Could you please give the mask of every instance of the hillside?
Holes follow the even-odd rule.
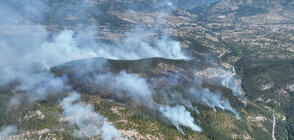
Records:
[[[210,0],[206,1],[182,0],[48,0],[40,1],[33,0],[18,2],[13,0],[4,2],[0,7],[0,78],[0,112],[0,139],[101,139],[105,140],[122,139],[213,139],[221,140],[236,139],[254,139],[258,140],[281,139],[294,139],[294,79],[294,46],[294,0]]]

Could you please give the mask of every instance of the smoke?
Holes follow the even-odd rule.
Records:
[[[31,102],[38,101],[46,100],[48,96],[54,96],[58,93],[60,93],[64,91],[66,91],[67,87],[66,83],[67,79],[66,77],[54,77],[52,74],[48,73],[39,73],[41,74],[29,75],[32,77],[23,79],[22,83],[21,84],[16,86],[15,91],[24,93],[25,94],[29,94],[29,97],[28,97]]]
[[[10,136],[16,133],[17,133],[17,127],[15,126],[11,126],[13,125],[10,126],[2,127],[0,131],[0,139],[5,139]]]
[[[65,118],[64,119],[69,122],[69,124],[78,126],[79,130],[76,133],[77,136],[82,137],[90,138],[97,137],[101,137],[105,140],[118,139],[122,136],[121,135],[109,122],[108,123],[106,118],[98,113],[95,112],[93,106],[84,104],[80,101],[80,97],[81,97],[78,93],[74,92],[75,93],[71,93],[68,97],[64,98],[60,105],[64,111]]]
[[[239,97],[239,98],[244,104],[246,107],[246,100],[244,96],[242,87],[241,86],[241,82],[240,80],[236,78],[236,74],[234,69],[233,68],[233,72],[222,68],[207,68],[206,70],[197,72],[196,75],[199,78],[203,79],[203,81],[209,81],[209,83],[225,87],[231,89],[234,95]]]
[[[194,103],[205,105],[211,107],[215,112],[217,107],[223,110],[227,110],[230,111],[235,114],[236,118],[240,120],[240,116],[239,114],[231,105],[229,101],[229,100],[224,97],[223,96],[221,92],[212,92],[207,88],[203,88],[203,82],[205,82],[211,84],[220,84],[223,79],[223,78],[216,79],[213,72],[211,73],[210,73],[206,71],[199,71],[194,74],[195,78],[191,80],[190,84],[182,86],[186,88],[179,90],[172,90],[162,91],[156,94],[157,98],[161,98],[162,99],[164,103],[171,104],[180,104],[184,105],[191,110],[195,111],[198,113],[200,113],[196,106],[191,105]],[[157,81],[164,80],[160,82],[168,83],[172,83],[171,86],[166,86],[172,89],[172,85],[177,87],[179,83],[181,83],[177,77],[177,76],[170,77],[166,76],[162,79],[162,78],[157,80]],[[152,82],[151,85],[153,85]],[[205,80],[203,79],[206,78]]]
[[[210,107],[215,111],[216,111],[215,107],[217,107],[223,110],[228,110],[234,113],[237,119],[240,119],[240,116],[238,112],[233,108],[228,100],[222,97],[221,93],[212,93],[209,89],[205,88],[206,89],[198,90],[197,91],[191,87],[190,92],[193,101],[199,103],[206,105]]]
[[[190,112],[186,111],[185,107],[180,105],[178,105],[174,107],[166,106],[160,106],[159,110],[167,119],[171,121],[171,122],[180,132],[184,134],[183,130],[181,129],[180,125],[185,126],[190,128],[194,131],[200,132],[203,130],[200,127],[194,124],[194,119],[191,115]]]
[[[53,66],[77,59],[81,59],[94,57],[98,56],[94,52],[88,49],[77,46],[78,41],[73,36],[73,31],[64,31],[54,37],[52,41],[46,41],[48,34],[42,29],[35,31],[30,37],[30,38],[26,35],[14,36],[0,35],[0,38],[3,43],[0,46],[3,51],[0,52],[0,59],[1,57],[0,66],[0,79],[3,81],[11,81],[17,78],[24,79],[29,77],[27,75],[40,71],[44,69],[48,69]]]
[[[117,131],[115,127],[108,122],[104,122],[103,126],[102,127],[102,139],[105,140],[111,140],[116,139],[120,138],[118,139],[124,139],[122,138],[121,138],[121,134]]]
[[[0,25],[9,31],[0,31],[0,85],[4,85],[15,80],[19,83],[15,86],[14,92],[18,94],[10,100],[10,106],[20,106],[22,98],[19,96],[25,96],[31,102],[46,100],[49,96],[55,96],[62,92],[67,92],[72,88],[67,85],[68,81],[67,77],[56,77],[47,70],[54,66],[74,60],[97,57],[120,60],[135,60],[145,58],[161,57],[171,59],[189,59],[183,51],[179,41],[174,40],[170,38],[166,30],[160,25],[155,25],[155,29],[147,29],[139,24],[134,31],[124,32],[125,38],[118,41],[112,40],[113,44],[106,45],[96,38],[95,33],[90,29],[72,31],[68,30],[52,33],[48,32],[46,28],[47,27],[31,22],[36,19],[43,19],[44,9],[48,8],[48,2],[44,0],[40,1],[35,0],[21,1],[12,0],[10,1],[3,1],[0,6]],[[158,93],[149,87],[146,79],[137,75],[122,71],[118,74],[107,73],[94,76],[96,81],[100,87],[111,89],[118,99],[122,99],[128,97],[137,104],[160,111],[180,132],[184,133],[181,126],[184,126],[198,132],[202,131],[200,127],[196,125],[193,118],[183,105],[198,112],[197,107],[192,107],[192,102],[201,103],[209,106],[213,108],[218,107],[224,110],[228,110],[238,116],[237,112],[230,104],[228,100],[222,98],[221,93],[211,93],[208,89],[200,90],[196,90],[192,89],[187,93],[191,99],[187,99],[180,97],[174,97],[172,100],[177,104],[183,104],[173,107],[166,105],[160,105],[153,100],[153,95]],[[109,121],[103,116],[95,112],[93,106],[84,103],[80,101],[80,95],[74,92],[62,100],[60,104],[64,112],[65,119],[70,124],[79,128],[76,132],[76,136],[89,138],[98,137],[106,140],[111,139],[120,139],[121,135]],[[157,18],[158,23],[163,24],[165,16],[169,14],[171,9],[175,7],[168,0],[161,4],[153,4],[162,8]],[[217,78],[216,82],[220,82],[223,86],[227,85],[238,95],[236,85],[229,84],[232,74],[227,74],[219,73],[216,75],[227,75],[224,77]],[[81,12],[77,11],[72,14],[70,10],[65,12],[78,18],[83,21],[87,11],[88,5],[83,2]],[[0,136],[7,136],[16,132],[16,127],[10,126],[0,131]],[[164,30],[160,37],[151,34],[156,33],[159,29]],[[56,13],[47,13],[48,18],[54,18]],[[83,71],[90,71],[92,66],[84,67]],[[57,11],[57,16],[61,16],[63,12],[59,13]],[[172,79],[176,85],[177,80]],[[214,74],[209,71],[208,75]]]
[[[179,42],[171,39],[167,36],[165,36],[158,38],[151,36],[149,40],[143,40],[147,37],[142,35],[149,31],[144,31],[126,32],[126,38],[111,45],[104,45],[95,38],[95,33],[91,32],[92,29],[87,30],[87,29],[75,32],[69,30],[65,30],[55,34],[48,33],[44,26],[36,25],[24,25],[18,22],[11,29],[12,34],[11,35],[1,32],[0,35],[0,50],[1,48],[0,57],[0,77],[2,85],[14,80],[18,78],[22,79],[22,77],[28,74],[45,69],[49,69],[50,67],[70,61],[80,59],[96,57],[101,57],[111,59],[125,59],[130,60],[146,58],[159,57],[174,59],[189,59],[183,53]],[[31,12],[42,13],[44,12],[40,8],[32,9],[32,11],[24,12],[25,16],[17,9],[14,7],[19,7],[21,3],[16,4],[12,2],[4,2],[2,11],[7,11],[7,15],[1,14],[2,19],[6,19],[7,16],[16,17],[13,15],[19,15],[20,18],[26,19]],[[40,5],[46,5],[46,2],[38,1],[34,7]],[[27,26],[29,27],[17,29],[20,26]],[[41,16],[36,13],[36,17]],[[4,23],[9,21],[3,20]],[[30,4],[34,2],[30,0]],[[24,11],[28,11],[25,8]]]
[[[94,17],[95,17],[100,14],[99,9],[95,4],[98,1],[86,0],[67,0],[62,2],[56,1],[50,1],[48,4],[43,20],[44,24],[48,24],[51,26],[53,25],[58,26],[62,29],[66,28],[69,29],[73,29],[77,28],[79,30],[88,26],[95,26],[96,22]]]
[[[172,59],[189,59],[182,50],[180,42],[170,38],[168,33],[168,29],[163,27],[165,17],[169,16],[170,12],[174,8],[169,0],[165,0],[158,2],[152,2],[151,5],[156,9],[160,9],[156,14],[155,19],[157,24],[152,26],[152,28],[146,27],[142,21],[137,21],[137,23],[133,30],[125,32],[122,39],[118,41],[114,41],[116,45],[110,45],[100,46],[96,49],[98,56],[110,59],[123,60],[135,60],[145,58],[149,58],[158,57]],[[139,17],[139,15],[135,15],[138,13],[130,12],[132,17]],[[155,36],[159,34],[161,36]]]
[[[43,11],[47,6],[47,0],[16,0],[2,1],[4,0],[1,1],[0,10],[0,25],[18,25],[26,23],[29,20],[33,20],[38,18],[42,15],[44,11]]]
[[[153,101],[154,95],[162,102],[166,104],[181,104],[185,106],[199,114],[200,112],[196,107],[191,104],[194,103],[205,105],[211,107],[215,112],[217,108],[230,111],[235,115],[237,119],[240,119],[240,115],[231,105],[228,99],[224,98],[220,92],[212,92],[206,88],[203,89],[202,85],[203,81],[209,81],[215,82],[215,84],[222,84],[225,78],[219,76],[219,73],[207,73],[207,71],[202,71],[195,73],[195,77],[193,82],[193,86],[187,87],[187,90],[184,90],[183,93],[179,94],[176,92],[168,90],[168,91],[161,90],[159,91],[151,88],[158,81],[171,82],[171,85],[175,86],[179,83],[181,83],[177,77],[177,76],[164,77],[164,79],[157,79],[154,84],[153,81],[147,82],[146,79],[135,74],[130,74],[122,70],[119,74],[114,74],[110,73],[104,74],[99,74],[95,76],[96,81],[99,87],[107,87],[113,91],[109,92],[115,94],[117,98],[122,99],[126,96],[136,103],[136,104],[145,106],[149,108],[160,108],[159,111],[172,122],[172,124],[176,126],[178,130],[183,133],[179,126],[180,125],[188,127],[195,131],[200,131],[194,126],[198,126],[191,121],[187,125],[180,120],[176,120],[179,116],[173,116],[176,118],[171,118],[170,114],[177,112],[183,119],[190,120],[189,115],[185,115],[185,111],[180,107],[173,108],[165,105],[161,105]],[[203,75],[208,74],[208,77]],[[205,80],[202,78],[206,78]],[[151,87],[148,86],[151,85]]]
[[[212,3],[219,1],[220,0],[172,0],[178,7],[182,8],[189,9],[204,5]]]
[[[175,107],[171,107],[167,105],[161,105],[154,102],[153,98],[153,94],[155,91],[149,88],[148,84],[145,78],[139,77],[138,75],[126,73],[125,71],[122,71],[118,74],[104,74],[96,75],[95,78],[98,84],[98,85],[103,84],[102,87],[107,87],[113,90],[118,98],[122,99],[122,98],[121,94],[126,95],[130,98],[137,104],[145,106],[149,108],[156,109],[158,109],[162,114],[165,117],[172,122],[172,124],[176,126],[179,131],[184,134],[182,130],[179,125],[185,126],[190,128],[194,131],[201,131],[201,128],[195,124],[194,123],[194,119],[190,114],[190,112],[186,111],[185,107],[179,105]],[[194,108],[197,113],[197,108]],[[109,82],[104,82],[107,81]],[[187,103],[186,101],[185,104]]]
[[[145,79],[138,76],[139,75],[126,73],[125,71],[122,71],[118,74],[110,74],[112,73],[104,74],[100,74],[95,76],[95,78],[97,82],[100,87],[106,87],[109,89],[113,90],[118,98],[123,98],[124,96],[125,95],[129,97],[135,102],[138,104],[145,104],[149,106],[155,105],[154,104],[152,98],[152,94],[149,88]],[[104,82],[107,81],[109,82]]]
[[[47,20],[43,18],[49,15],[53,18],[56,15],[51,15],[52,13],[48,13],[48,8],[57,8],[58,6],[54,5],[50,5],[55,2],[49,2],[46,0],[11,0],[7,1],[1,1],[0,10],[0,25],[2,26],[0,32],[0,50],[1,48],[0,57],[0,77],[2,85],[16,79],[23,79],[29,77],[28,75],[44,69],[47,69],[55,65],[61,64],[73,60],[92,57],[96,57],[92,51],[85,47],[86,42],[80,42],[78,37],[74,37],[74,32],[69,30],[62,31],[59,33],[54,33],[52,34],[47,31],[45,26],[40,25],[41,20]],[[79,7],[86,7],[84,3]],[[76,11],[84,11],[80,8]],[[66,12],[72,12],[71,10]]]
[[[55,77],[50,73],[43,70],[51,67],[57,65],[74,60],[95,57],[101,57],[113,59],[137,59],[155,57],[161,57],[173,59],[186,59],[181,49],[180,43],[171,39],[166,36],[159,38],[152,37],[149,41],[144,40],[145,36],[138,36],[143,32],[127,32],[127,38],[117,43],[122,46],[115,45],[107,46],[100,45],[95,38],[94,32],[89,34],[88,30],[78,31],[65,30],[58,33],[49,33],[44,26],[31,22],[36,19],[41,19],[47,6],[47,1],[39,1],[33,0],[17,2],[13,0],[11,1],[2,2],[0,12],[0,23],[7,28],[10,32],[0,32],[0,72],[1,86],[15,80],[19,82],[14,91],[21,94],[17,95],[10,100],[10,106],[20,106],[22,98],[21,95],[27,97],[30,102],[46,100],[50,96],[54,96],[61,92],[68,91],[67,77]],[[64,111],[65,118],[71,125],[75,125],[79,127],[79,131],[77,131],[76,135],[89,138],[99,136],[106,140],[121,137],[120,133],[101,115],[95,112],[92,106],[83,103],[79,101],[80,97],[77,93],[72,93],[62,101],[61,105]],[[135,75],[129,74],[122,72],[116,76],[116,77],[110,86],[119,91],[126,94],[135,101],[150,105],[153,104],[152,95],[147,85],[146,80]],[[14,127],[7,127],[0,134],[6,136],[14,131]],[[83,14],[76,13],[77,16],[83,16]]]
[[[184,54],[181,49],[180,42],[172,40],[164,35],[161,39],[157,39],[153,38],[149,41],[154,43],[154,46],[151,46],[149,42],[143,40],[143,37],[145,37],[141,35],[145,33],[136,34],[138,33],[132,33],[132,35],[129,35],[124,41],[118,42],[117,43],[117,44],[121,44],[121,46],[102,46],[97,49],[97,56],[106,58],[110,59],[123,60],[133,60],[145,58],[159,57],[171,59],[188,59],[188,57],[184,55]]]

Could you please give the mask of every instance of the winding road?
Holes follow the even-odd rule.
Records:
[[[275,136],[275,132],[276,118],[274,114],[273,115],[273,122],[272,135],[272,139],[275,140],[276,140]],[[232,72],[233,70],[233,74],[228,80],[227,82],[226,80],[226,87],[229,88],[229,82],[236,74],[235,69],[235,67],[233,67]],[[220,58],[228,52],[229,51],[225,51],[225,52],[219,55],[218,57]]]
[[[273,116],[273,122],[272,135],[273,140],[276,140],[275,135],[275,131],[276,119],[274,113]]]

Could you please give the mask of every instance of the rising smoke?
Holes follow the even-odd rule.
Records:
[[[67,78],[65,77],[56,77],[52,74],[44,69],[48,69],[53,66],[67,62],[72,60],[88,58],[97,56],[94,52],[85,46],[85,42],[81,42],[80,37],[74,37],[74,32],[70,30],[66,30],[59,33],[50,34],[43,26],[35,24],[26,24],[26,20],[32,20],[40,18],[43,13],[43,9],[47,6],[47,1],[28,0],[14,1],[1,1],[0,12],[0,25],[6,27],[9,32],[1,31],[0,36],[0,67],[0,73],[1,85],[17,80],[17,84],[15,88],[15,93],[18,93],[10,100],[9,107],[20,107],[23,99],[21,96],[25,96],[28,102],[33,102],[46,100],[48,96],[54,96],[59,93],[68,91]],[[63,107],[66,120],[71,124],[78,125],[80,130],[76,134],[80,136],[92,137],[99,133],[102,138],[107,140],[120,137],[120,133],[102,116],[94,112],[93,107],[84,104],[80,102],[76,104],[71,103],[80,99],[79,95],[75,93],[64,99],[61,105]],[[0,134],[1,138],[11,135],[16,133],[16,129],[13,125],[2,129]],[[85,117],[84,113],[88,113],[90,115]],[[81,116],[76,116],[79,114],[84,114]]]
[[[185,107],[180,105],[178,105],[174,107],[166,106],[160,106],[159,110],[163,115],[164,116],[170,120],[172,124],[176,126],[176,127],[180,132],[184,134],[183,130],[181,129],[180,125],[185,126],[190,128],[194,131],[201,132],[202,130],[199,126],[195,125],[194,120],[195,119],[191,116],[190,112],[186,111]]]
[[[60,93],[67,90],[68,86],[66,85],[67,79],[66,77],[55,77],[50,73],[49,73],[45,72],[47,73],[42,73],[38,74],[30,75],[32,77],[28,78],[24,78],[22,81],[22,83],[16,86],[15,89],[16,92],[21,92],[25,94],[30,94],[28,95],[28,99],[30,102],[39,101],[43,101],[47,99],[49,95],[50,96],[56,96],[56,94]]]
[[[68,121],[71,125],[77,125],[80,131],[76,131],[75,135],[81,138],[85,137],[87,138],[91,138],[100,136],[105,140],[118,139],[122,136],[121,135],[109,122],[108,123],[106,118],[98,113],[95,112],[93,106],[84,104],[85,103],[80,102],[80,95],[76,92],[72,93],[61,102],[61,106],[64,111],[65,116],[64,120]]]
[[[125,38],[109,45],[103,45],[100,41],[96,39],[95,33],[88,29],[76,31],[70,30],[65,30],[58,32],[49,32],[46,27],[36,23],[31,23],[27,24],[28,21],[37,19],[44,20],[42,17],[47,7],[48,1],[28,0],[30,1],[20,0],[3,1],[0,6],[0,25],[6,27],[9,31],[0,33],[0,85],[4,85],[8,83],[18,81],[14,91],[21,94],[17,95],[10,100],[10,106],[21,106],[19,100],[23,100],[18,96],[26,96],[29,102],[45,101],[50,96],[56,96],[58,93],[71,91],[67,77],[57,77],[48,71],[51,67],[74,60],[97,57],[101,57],[109,59],[126,60],[135,60],[145,58],[161,57],[171,59],[189,59],[182,50],[180,42],[172,39],[165,32],[162,37],[150,36],[147,37],[143,35],[150,32],[155,32],[148,29],[130,31],[125,33]],[[137,104],[145,106],[151,109],[155,108],[175,126],[180,132],[184,133],[181,126],[190,127],[193,131],[202,132],[200,126],[196,125],[194,119],[184,106],[195,111],[199,111],[191,103],[200,103],[209,106],[214,109],[216,107],[233,112],[238,117],[237,111],[230,105],[229,101],[223,98],[220,93],[212,93],[208,89],[198,90],[191,88],[186,94],[193,98],[189,100],[179,97],[176,99],[168,99],[179,105],[172,107],[167,104],[158,104],[153,99],[153,95],[158,93],[148,86],[149,83],[146,79],[137,75],[122,71],[118,74],[109,73],[96,75],[95,79],[98,84],[113,90],[118,98],[128,97]],[[121,138],[121,134],[115,128],[105,117],[94,111],[93,106],[84,103],[80,101],[80,95],[74,91],[68,97],[64,98],[60,104],[64,112],[64,120],[80,129],[74,134],[78,137],[83,137],[90,138],[101,137],[106,140],[118,138]],[[0,136],[5,137],[17,132],[15,126],[11,126],[1,129]],[[82,22],[89,3],[81,1],[81,12],[71,14],[76,16],[80,16]],[[162,10],[157,19],[157,22],[161,22],[171,12]],[[174,8],[173,4],[165,0],[163,4],[153,4],[162,7]],[[226,77],[221,77],[220,80],[229,81]],[[233,84],[233,87],[229,86],[233,91],[237,91]],[[156,25],[157,30],[163,27]],[[89,68],[84,68],[86,71],[91,69],[91,65]],[[52,16],[52,12],[45,16]],[[144,28],[139,25],[135,28]],[[173,79],[177,84],[177,80]]]
[[[231,89],[234,95],[238,97],[243,103],[246,107],[246,100],[244,96],[244,93],[241,86],[241,82],[240,80],[236,78],[235,70],[233,68],[233,72],[229,70],[226,70],[222,68],[207,68],[206,70],[197,72],[196,74],[197,76],[205,81],[210,81],[210,83],[216,85],[225,87]]]
[[[118,47],[113,47],[111,46],[99,47],[97,51],[97,56],[102,57],[110,59],[123,60],[121,59],[130,60],[135,60],[145,58],[159,57],[171,59],[188,59],[181,50],[180,42],[172,40],[169,38],[165,36],[164,37],[160,39],[154,39],[153,37],[151,42],[154,42],[156,47],[151,46],[148,42],[143,40],[143,36],[139,35],[143,33],[138,34],[136,33],[132,33],[132,35],[128,36],[125,41],[120,42],[116,42],[122,46]]]
[[[0,129],[0,139],[5,139],[10,138],[8,137],[14,134],[17,133],[17,127],[15,126],[11,126],[13,125],[9,126],[3,127]]]
[[[129,97],[135,102],[138,104],[144,104],[149,106],[153,106],[154,104],[152,97],[152,93],[149,88],[145,79],[138,76],[139,75],[126,73],[125,71],[122,71],[118,74],[110,74],[112,73],[106,74],[101,74],[96,76],[95,78],[99,86],[101,83],[105,83],[102,86],[113,90],[117,93],[122,93],[115,95],[119,98],[123,98],[123,95],[127,95]],[[106,84],[105,81],[110,81]]]
[[[44,69],[48,69],[53,66],[74,60],[95,57],[101,57],[111,59],[136,59],[156,57],[160,57],[172,59],[188,59],[181,50],[180,43],[171,39],[166,36],[164,36],[160,39],[152,37],[150,42],[143,40],[144,36],[140,36],[141,32],[126,32],[127,38],[117,43],[121,46],[111,45],[102,46],[95,38],[94,34],[88,30],[78,31],[76,35],[72,30],[65,30],[58,33],[50,34],[52,33],[47,32],[46,28],[40,25],[23,25],[23,22],[20,21],[16,23],[12,23],[16,26],[10,30],[15,33],[11,36],[4,33],[0,34],[1,49],[0,56],[1,59],[0,64],[0,79],[6,84],[7,81],[11,81],[20,78],[20,79],[27,75]],[[20,6],[21,2],[14,6],[14,2],[3,2],[1,11],[4,11],[7,15],[1,14],[2,19],[10,18],[8,17],[14,18],[16,14],[22,20],[37,18],[41,16],[40,14],[31,14],[35,17],[27,17],[29,12],[36,12],[43,13],[42,8],[47,2],[36,1],[36,6],[28,6],[36,8],[28,12],[21,13],[21,10],[27,11],[27,6],[24,6],[25,9],[16,9],[15,6]],[[21,33],[15,28],[19,26],[26,26],[25,30]],[[10,25],[7,20],[3,20],[5,26]],[[154,41],[155,45],[149,43]],[[34,0],[30,0],[31,4]],[[43,5],[40,7],[36,7],[39,5]]]
[[[103,86],[105,87],[109,87],[110,89],[115,90],[117,98],[123,99],[121,95],[126,95],[132,99],[137,104],[142,105],[151,109],[158,109],[162,114],[165,117],[178,129],[182,133],[184,133],[179,125],[188,127],[195,131],[201,131],[201,128],[194,123],[194,119],[186,109],[184,106],[181,106],[171,107],[167,105],[161,105],[154,102],[153,97],[154,90],[150,89],[147,82],[145,78],[139,77],[138,75],[126,73],[125,71],[122,71],[118,74],[102,74],[98,75],[95,77],[97,81],[98,85],[104,82]],[[110,81],[106,83],[104,81]]]
[[[205,88],[206,89],[198,90],[197,91],[191,87],[190,92],[193,101],[199,103],[206,105],[210,107],[215,111],[216,111],[215,107],[217,107],[223,110],[228,110],[234,113],[237,119],[240,119],[240,116],[238,112],[233,108],[228,100],[222,97],[221,93],[212,93],[209,89]]]

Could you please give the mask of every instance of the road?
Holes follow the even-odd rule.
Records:
[[[273,123],[272,136],[273,140],[276,140],[275,135],[275,131],[276,119],[274,113],[273,116]]]

